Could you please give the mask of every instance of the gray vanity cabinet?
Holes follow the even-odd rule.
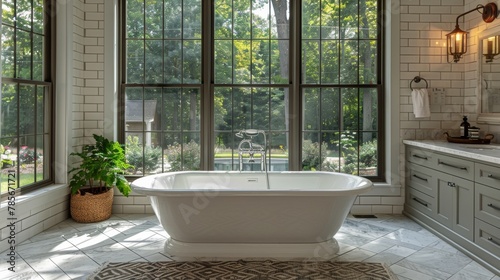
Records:
[[[479,161],[474,158],[461,157],[459,153],[450,154],[410,145],[406,145],[406,156],[405,203],[404,212],[437,234],[472,256],[475,260],[489,267],[497,273],[500,272],[500,165]]]
[[[474,222],[474,184],[472,180],[474,175],[474,163],[423,149],[415,148],[409,148],[407,151],[407,178],[406,182],[407,190],[407,203],[465,238],[472,241],[474,234],[473,228]]]

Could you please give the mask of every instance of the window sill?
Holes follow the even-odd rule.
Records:
[[[58,199],[63,196],[66,196],[71,192],[66,184],[54,184],[48,186],[42,187],[36,190],[31,191],[25,194],[15,195],[15,203],[18,208],[20,204],[29,204],[29,208],[37,207],[44,204],[48,201],[54,200]],[[8,201],[6,197],[2,202],[0,208],[8,207],[7,206]]]
[[[374,187],[368,192],[364,194],[360,195],[363,196],[401,196],[401,185],[394,185],[384,182],[376,182],[375,184],[374,182]]]

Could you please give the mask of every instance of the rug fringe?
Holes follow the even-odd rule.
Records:
[[[386,263],[382,262],[383,263],[380,263],[386,271],[391,280],[397,280],[399,279],[390,268],[390,265]]]
[[[92,280],[96,278],[94,277],[98,277],[97,276],[102,270],[108,266],[109,262],[110,261],[107,261],[103,263],[96,269],[85,279],[90,280]]]

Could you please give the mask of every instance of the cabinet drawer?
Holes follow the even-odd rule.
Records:
[[[477,245],[497,256],[500,256],[500,228],[494,226],[484,222],[476,218],[475,221],[475,231],[474,240]]]
[[[475,181],[477,182],[500,190],[500,167],[497,167],[483,164],[479,163],[475,163]]]
[[[475,188],[475,217],[494,225],[500,225],[500,190],[496,189],[476,183]]]
[[[406,185],[411,187],[428,195],[432,197],[436,197],[436,172],[428,168],[423,167],[412,163],[407,163],[407,172]]]
[[[474,162],[471,161],[439,154],[436,154],[436,160],[437,170],[443,172],[462,178],[469,180],[474,180]]]
[[[411,147],[406,146],[407,150],[406,155],[407,160],[410,162],[421,165],[431,168],[435,168],[435,154],[432,152],[428,150]]]
[[[410,187],[408,188],[407,189],[406,198],[406,202],[411,206],[416,209],[429,216],[433,216],[435,204],[435,198],[429,196],[417,190]]]

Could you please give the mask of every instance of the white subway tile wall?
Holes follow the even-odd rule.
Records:
[[[0,217],[3,221],[0,231],[0,252],[7,250],[11,245],[15,246],[20,243],[45,230],[65,220],[69,217],[69,190],[66,185],[54,185],[36,191],[27,195],[16,195],[16,203],[13,209],[7,207],[7,200],[1,203],[0,212]],[[10,222],[16,222],[12,228]],[[11,243],[13,239],[16,243]]]
[[[489,1],[467,0],[409,0],[401,1],[400,14],[400,35],[401,39],[400,50],[400,146],[400,161],[401,183],[405,183],[405,168],[404,147],[401,142],[405,139],[444,139],[443,132],[448,132],[452,135],[458,135],[463,115],[467,115],[472,125],[476,125],[477,115],[477,74],[477,46],[478,34],[485,29],[500,26],[500,19],[488,24],[483,22],[480,13],[471,13],[459,19],[459,24],[462,29],[470,32],[468,51],[458,63],[448,63],[446,55],[446,44],[445,35],[454,29],[457,16]],[[419,119],[414,117],[410,95],[411,90],[409,86],[414,76],[420,76],[426,79],[429,85],[431,109],[431,117]],[[404,203],[404,194],[400,200],[382,197],[382,204],[386,203],[393,205],[393,214],[403,209],[399,206]],[[497,135],[500,131],[500,126],[480,124],[482,133],[492,133]],[[443,89],[445,93],[444,99],[433,98],[433,88]],[[418,86],[426,86],[421,81]],[[500,1],[491,1],[497,3],[500,7]],[[413,87],[418,87],[413,83]]]

